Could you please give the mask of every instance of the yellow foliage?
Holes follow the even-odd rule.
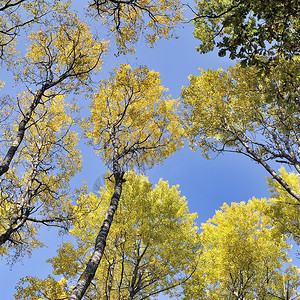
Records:
[[[300,213],[299,202],[286,191],[279,183],[269,177],[268,180],[269,188],[272,194],[269,200],[269,206],[265,208],[265,212],[268,216],[272,218],[275,226],[282,232],[289,235],[299,244],[300,240],[299,239],[300,234],[299,230],[300,226]],[[282,167],[279,171],[281,176],[294,191],[300,193],[299,174],[289,173]]]
[[[101,70],[102,60],[102,56],[107,50],[108,42],[104,41],[99,41],[95,38],[87,24],[80,21],[76,14],[70,12],[63,14],[56,13],[51,20],[40,26],[37,31],[32,31],[28,37],[30,42],[25,56],[17,60],[13,66],[17,65],[21,66],[16,78],[35,85],[43,84],[44,86],[56,84],[60,89],[67,90],[72,89],[76,91],[90,78],[91,74]]]
[[[235,67],[230,67],[228,71],[224,71],[220,69],[216,71],[210,69],[207,71],[200,70],[201,76],[189,76],[190,84],[188,87],[183,89],[182,95],[187,109],[185,113],[187,120],[186,133],[192,144],[203,148],[205,153],[212,148],[228,138],[231,129],[237,128],[242,131],[246,129],[248,125],[252,131],[255,127],[255,123],[251,123],[254,109],[260,104],[262,100],[259,94],[252,93],[256,83],[254,79],[257,75],[257,71],[254,67],[245,69],[238,65]],[[237,145],[234,140],[228,145]]]
[[[295,58],[290,61],[284,61],[279,65],[270,67],[268,75],[264,74],[261,70],[253,66],[244,68],[239,65],[234,66],[224,71],[220,69],[216,71],[210,69],[206,71],[200,70],[200,76],[189,76],[190,84],[182,92],[185,108],[185,133],[189,140],[192,147],[201,147],[205,156],[210,151],[223,151],[227,150],[249,154],[245,148],[245,143],[249,146],[258,157],[266,160],[272,157],[284,158],[281,151],[288,152],[283,142],[288,134],[291,144],[290,148],[297,153],[296,145],[299,145],[298,131],[299,123],[299,117],[297,100],[299,96],[299,59]]]
[[[179,23],[183,21],[183,7],[180,0],[174,0],[170,1],[162,0],[139,0],[134,2],[112,2],[114,1],[103,2],[95,1],[91,6],[90,10],[94,16],[95,15],[101,19],[104,24],[106,24],[110,31],[114,33],[119,52],[120,53],[133,52],[136,50],[131,46],[138,41],[141,35],[145,38],[149,46],[153,46],[156,41],[161,38],[167,38],[171,36],[173,28]]]
[[[67,287],[67,281],[62,277],[59,281],[55,281],[54,277],[49,276],[44,280],[40,280],[36,277],[28,277],[23,278],[20,284],[26,284],[26,287],[18,285],[16,289],[15,299],[26,299],[37,300],[60,299],[67,299],[69,293]]]
[[[140,67],[134,70],[128,65],[121,65],[119,69],[115,69],[109,80],[103,80],[99,86],[99,92],[95,93],[93,97],[93,103],[91,107],[91,117],[83,123],[84,128],[85,126],[86,135],[98,150],[97,153],[101,154],[104,162],[111,167],[113,159],[118,160],[119,164],[126,168],[130,169],[136,167],[141,168],[159,163],[183,145],[181,138],[182,132],[179,111],[179,105],[178,101],[164,95],[167,90],[161,85],[161,81],[157,72],[151,71],[146,67]]]
[[[135,297],[139,298],[166,287],[178,284],[183,279],[190,275],[195,267],[196,252],[199,247],[197,228],[195,222],[196,214],[190,214],[187,207],[187,202],[184,197],[180,197],[178,186],[169,186],[168,182],[161,180],[154,188],[145,176],[127,172],[119,208],[116,214],[108,237],[104,255],[94,279],[95,287],[91,285],[86,295],[96,299],[104,299],[109,292],[111,299],[127,299],[129,295],[131,286],[141,288],[136,290]],[[78,198],[78,205],[85,204],[88,214],[78,214],[74,227],[70,232],[76,240],[75,246],[70,242],[65,243],[59,248],[57,256],[49,260],[52,264],[55,275],[62,275],[67,279],[71,280],[84,269],[86,263],[94,246],[94,242],[103,220],[105,209],[109,204],[113,190],[114,183],[107,179],[105,187],[101,189],[99,198],[94,194],[89,194],[87,199],[84,195]],[[134,281],[134,273],[136,269],[138,281]],[[112,286],[110,293],[108,285],[110,278]],[[39,291],[45,288],[39,285]]]
[[[265,199],[259,200],[253,199],[248,202],[234,203],[230,206],[226,203],[217,211],[213,218],[202,224],[202,231],[199,236],[203,247],[199,256],[197,269],[193,276],[192,281],[185,285],[185,299],[274,299],[274,297],[285,297],[286,287],[290,296],[294,294],[298,286],[298,269],[289,263],[287,252],[290,247],[287,243],[286,238],[273,224],[272,219],[262,212],[268,204]]]

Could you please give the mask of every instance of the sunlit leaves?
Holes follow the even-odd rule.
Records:
[[[40,280],[36,277],[31,277],[23,278],[22,281],[23,284],[26,284],[26,287],[17,287],[17,291],[15,295],[15,299],[30,299],[34,300],[51,299],[67,299],[68,294],[67,285],[67,281],[63,278],[57,282],[53,277],[49,276],[44,280]]]
[[[151,46],[160,38],[167,38],[171,36],[174,26],[184,20],[183,19],[183,7],[179,0],[166,1],[166,0],[115,1],[107,0],[106,1],[92,0],[90,3],[90,10],[92,14],[101,19],[103,23],[107,25],[109,29],[115,36],[116,42],[119,49],[119,53],[125,53],[128,51],[134,52],[135,51],[132,45],[138,41],[141,36],[145,38],[148,44]]]
[[[197,228],[194,222],[196,214],[190,214],[187,207],[187,203],[184,197],[180,197],[180,193],[177,186],[170,187],[168,182],[161,180],[154,188],[145,176],[131,172],[127,174],[119,209],[115,216],[107,242],[104,257],[97,271],[94,281],[87,293],[87,297],[98,299],[104,295],[109,296],[113,299],[124,299],[129,297],[138,298],[157,293],[166,288],[175,286],[188,277],[195,267],[194,262],[199,245],[197,235]],[[64,243],[58,251],[58,255],[50,260],[54,269],[54,274],[66,277],[69,281],[82,271],[91,251],[98,231],[104,217],[103,211],[109,204],[114,183],[107,179],[105,187],[101,188],[100,198],[91,193],[86,200],[84,196],[78,199],[79,205],[83,202],[88,205],[89,214],[78,215],[71,233],[76,239],[74,247],[70,242]],[[47,290],[41,280],[39,285],[32,288],[31,295],[41,290],[48,294]],[[23,287],[19,289],[19,293],[26,293],[28,289]],[[34,280],[34,278],[23,279],[23,282]]]
[[[200,70],[201,76],[190,76],[190,85],[183,89],[182,97],[187,108],[186,114],[187,120],[187,125],[186,129],[188,137],[190,137],[192,143],[204,148],[205,152],[210,148],[215,149],[216,146],[223,143],[230,146],[234,146],[238,147],[238,141],[234,138],[231,139],[230,132],[236,129],[242,132],[248,130],[253,131],[256,126],[255,122],[252,122],[255,112],[262,102],[261,96],[255,92],[256,86],[256,79],[258,72],[255,68],[244,69],[239,66],[234,67],[230,67],[227,72],[220,69],[216,71],[210,69],[207,71]]]
[[[24,58],[20,58],[16,63],[21,67],[17,77],[30,84],[39,85],[54,85],[55,82],[62,90],[74,89],[78,89],[81,84],[86,84],[91,75],[96,71],[101,69],[101,57],[107,48],[107,42],[96,40],[92,34],[88,26],[80,21],[76,15],[70,13],[69,15],[56,15],[47,26],[43,25],[36,31],[30,33],[29,38],[31,42],[27,49],[27,53]]]
[[[287,0],[283,1],[279,0],[264,1],[260,0],[215,0],[211,1],[199,0],[195,9],[195,27],[194,36],[200,40],[200,45],[197,49],[202,53],[212,51],[216,46],[219,50],[219,55],[224,56],[228,51],[231,59],[243,59],[243,63],[252,63],[259,59],[266,57],[272,59],[278,55],[289,59],[294,56],[299,54],[299,12],[297,0]]]
[[[273,227],[271,218],[266,216],[261,208],[267,205],[267,201],[253,199],[246,204],[245,202],[228,204],[224,204],[211,219],[201,226],[203,230],[200,234],[200,238],[203,248],[199,257],[197,270],[193,275],[193,281],[187,284],[185,290],[185,299],[271,299],[295,295],[299,280],[298,269],[294,266],[288,264],[289,260],[287,253],[289,247],[285,238],[277,228]]]
[[[107,165],[111,167],[113,158],[117,160],[125,168],[152,166],[156,163],[160,163],[165,158],[182,146],[180,138],[181,131],[178,101],[165,96],[166,89],[161,85],[161,81],[157,72],[151,71],[146,67],[140,67],[134,70],[128,65],[121,65],[119,69],[115,69],[115,71],[108,80],[103,80],[99,86],[99,91],[94,94],[91,109],[91,118],[84,124],[87,137],[91,139],[93,143]]]

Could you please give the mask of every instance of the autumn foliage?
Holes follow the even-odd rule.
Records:
[[[0,79],[0,258],[14,265],[25,256],[35,255],[35,249],[45,245],[40,233],[40,227],[55,227],[66,239],[58,246],[57,255],[48,259],[54,272],[43,278],[26,275],[16,284],[15,299],[70,299],[157,299],[162,293],[182,299],[297,299],[299,286],[299,271],[289,258],[291,243],[299,245],[300,161],[299,84],[299,4],[297,0],[274,1],[248,0],[197,0],[194,8],[178,0],[90,1],[76,13],[77,1],[35,0],[0,1],[0,59],[4,76]],[[219,153],[232,152],[244,155],[262,166],[268,173],[270,197],[222,205],[209,220],[198,228],[196,222],[197,214],[189,212],[187,201],[178,188],[161,179],[154,186],[144,174],[187,145],[207,158]],[[196,49],[202,54],[218,48],[219,55],[240,60],[226,70],[199,69],[199,75],[190,75],[179,99],[172,97],[162,83],[159,72],[143,65],[129,65],[130,55],[135,53],[137,42],[153,47],[163,38],[177,37],[177,26],[185,21],[185,7],[194,15],[188,19],[194,25],[194,36],[200,44]],[[105,184],[92,193],[85,183],[73,185],[73,179],[85,163],[81,151],[84,143],[98,155],[97,163],[106,165]],[[111,66],[107,56],[114,54],[117,65]],[[202,170],[196,170],[189,176],[196,177]]]

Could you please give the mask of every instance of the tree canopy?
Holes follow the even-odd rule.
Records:
[[[27,254],[34,254],[34,249],[43,246],[43,238],[39,233],[40,226],[55,227],[62,233],[69,233],[66,241],[60,245],[56,257],[49,260],[53,268],[53,274],[44,279],[34,276],[25,276],[17,286],[16,299],[152,299],[163,293],[187,299],[290,299],[297,296],[299,281],[297,268],[291,264],[288,255],[288,237],[299,243],[300,162],[299,109],[299,1],[197,0],[193,12],[194,35],[200,42],[198,52],[206,53],[218,47],[220,55],[239,60],[236,65],[224,70],[200,70],[200,76],[189,76],[190,84],[183,88],[181,99],[174,99],[162,84],[160,73],[138,63],[133,56],[141,41],[152,47],[161,38],[177,37],[176,27],[184,21],[184,4],[179,0],[90,0],[81,7],[76,1],[36,0],[0,0],[0,57],[3,74],[0,83],[0,256],[13,263]],[[271,198],[223,205],[213,218],[203,225],[200,234],[195,223],[196,214],[190,214],[184,197],[179,196],[178,186],[171,186],[161,179],[154,188],[142,172],[161,163],[184,146],[185,138],[193,149],[201,148],[207,158],[212,153],[234,152],[241,153],[263,166],[271,176],[269,182]],[[84,139],[104,163],[106,170],[106,182],[98,194],[90,194],[88,184],[72,181],[85,162],[80,152]],[[206,171],[193,169],[189,180]],[[111,53],[118,63],[112,66]],[[180,60],[191,59],[180,54]],[[197,195],[202,188],[199,182]]]
[[[95,249],[85,269],[70,296],[70,300],[81,299],[94,277],[104,253],[107,238],[122,194],[123,184],[126,180],[125,170],[136,168],[150,167],[158,163],[182,146],[181,137],[181,129],[177,101],[165,98],[158,73],[151,71],[147,68],[143,67],[134,70],[128,65],[121,65],[110,77],[109,81],[103,80],[99,86],[100,93],[94,94],[91,109],[91,117],[85,121],[83,125],[87,136],[98,149],[97,153],[101,154],[103,160],[111,170],[114,182],[114,191],[111,197],[111,201],[95,242]]]
[[[194,36],[201,41],[197,50],[203,53],[213,50],[215,47],[219,49],[219,55],[224,57],[228,51],[230,59],[238,59],[242,60],[244,64],[254,63],[261,59],[273,60],[280,56],[289,59],[295,56],[299,55],[299,32],[300,28],[299,17],[299,4],[297,0],[269,0],[265,1],[259,0],[215,0],[211,1],[203,0],[196,1],[194,22],[195,26]]]
[[[92,95],[91,116],[88,120],[85,120],[83,125],[86,131],[86,135],[95,147],[97,152],[102,155],[103,160],[112,171],[114,171],[113,164],[117,162],[124,171],[135,167],[139,168],[150,167],[163,161],[163,159],[171,155],[178,149],[182,147],[182,132],[179,112],[179,102],[165,94],[168,90],[161,85],[159,73],[142,66],[135,69],[126,64],[122,64],[118,69],[115,69],[108,80],[103,80],[99,86],[99,90]]]
[[[299,60],[298,57],[272,68],[272,72],[265,76],[261,75],[260,69],[254,66],[243,68],[239,65],[232,67],[225,71],[220,69],[216,71],[212,70],[205,71],[201,70],[201,76],[190,76],[190,85],[183,89],[182,95],[186,109],[186,133],[192,146],[203,148],[203,154],[207,156],[209,152],[235,152],[244,154],[260,164],[295,198],[300,202],[300,195],[287,184],[274,167],[274,163],[285,164],[293,168],[296,172],[300,172],[299,163],[299,115],[297,102],[299,98]]]
[[[297,268],[289,263],[287,238],[281,235],[277,228],[272,226],[271,218],[262,213],[266,201],[252,199],[248,203],[242,202],[238,203],[224,204],[211,219],[202,225],[202,231],[200,235],[200,241],[203,246],[198,262],[197,269],[193,275],[192,281],[185,286],[185,299],[292,299],[297,293],[299,277]]]
[[[92,285],[88,288],[84,299],[144,299],[154,296],[163,291],[167,292],[189,278],[195,268],[195,260],[199,246],[197,228],[195,222],[196,214],[189,214],[185,198],[180,196],[177,185],[170,187],[168,182],[161,180],[153,187],[146,177],[131,171],[126,177],[118,211],[117,211],[108,237],[103,260],[97,271]],[[56,282],[53,276],[43,280],[31,277],[23,278],[18,288],[16,299],[37,299],[42,296],[48,299],[61,298],[69,293],[70,285],[83,270],[93,248],[93,244],[105,216],[104,212],[109,204],[114,185],[108,174],[105,186],[101,188],[99,196],[95,194],[81,194],[77,201],[80,206],[86,204],[85,209],[86,213],[80,212],[74,220],[74,226],[70,233],[75,238],[75,242],[66,242],[59,247],[57,256],[48,260],[52,265],[54,275],[64,276]]]

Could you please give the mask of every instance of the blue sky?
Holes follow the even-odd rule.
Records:
[[[267,174],[262,167],[247,158],[237,154],[223,154],[212,160],[203,159],[200,151],[192,152],[187,146],[166,160],[163,164],[145,172],[154,184],[161,178],[168,180],[171,185],[180,185],[181,194],[186,196],[189,206],[190,212],[197,212],[199,225],[214,215],[215,211],[224,203],[245,201],[252,197],[264,197],[268,195],[266,182],[265,178]],[[221,67],[225,69],[234,62],[226,58],[219,58],[215,52],[205,55],[201,55],[195,51],[197,43],[192,34],[193,27],[188,24],[178,31],[179,39],[159,41],[154,50],[148,48],[140,41],[138,45],[136,55],[116,58],[112,56],[105,58],[103,66],[104,71],[99,77],[106,77],[107,71],[112,70],[117,61],[133,64],[133,66],[146,65],[151,69],[160,72],[163,85],[169,88],[173,97],[179,97],[182,86],[187,85],[188,81],[187,77],[191,74],[197,75],[200,67],[204,69]],[[35,251],[31,258],[25,258],[11,269],[2,260],[0,270],[0,281],[1,299],[6,300],[13,299],[14,289],[15,284],[20,278],[28,275],[42,277],[46,277],[51,271],[50,265],[45,262],[47,258],[55,256],[57,245],[68,238],[58,235],[55,230],[43,229],[40,235],[42,240],[49,246]],[[82,180],[86,181],[90,190],[92,190],[95,182],[105,174],[106,170],[99,157],[93,154],[92,149],[85,145],[81,145],[84,160],[82,172],[73,180],[73,186],[80,185]],[[167,297],[159,296],[158,299],[168,299]]]

